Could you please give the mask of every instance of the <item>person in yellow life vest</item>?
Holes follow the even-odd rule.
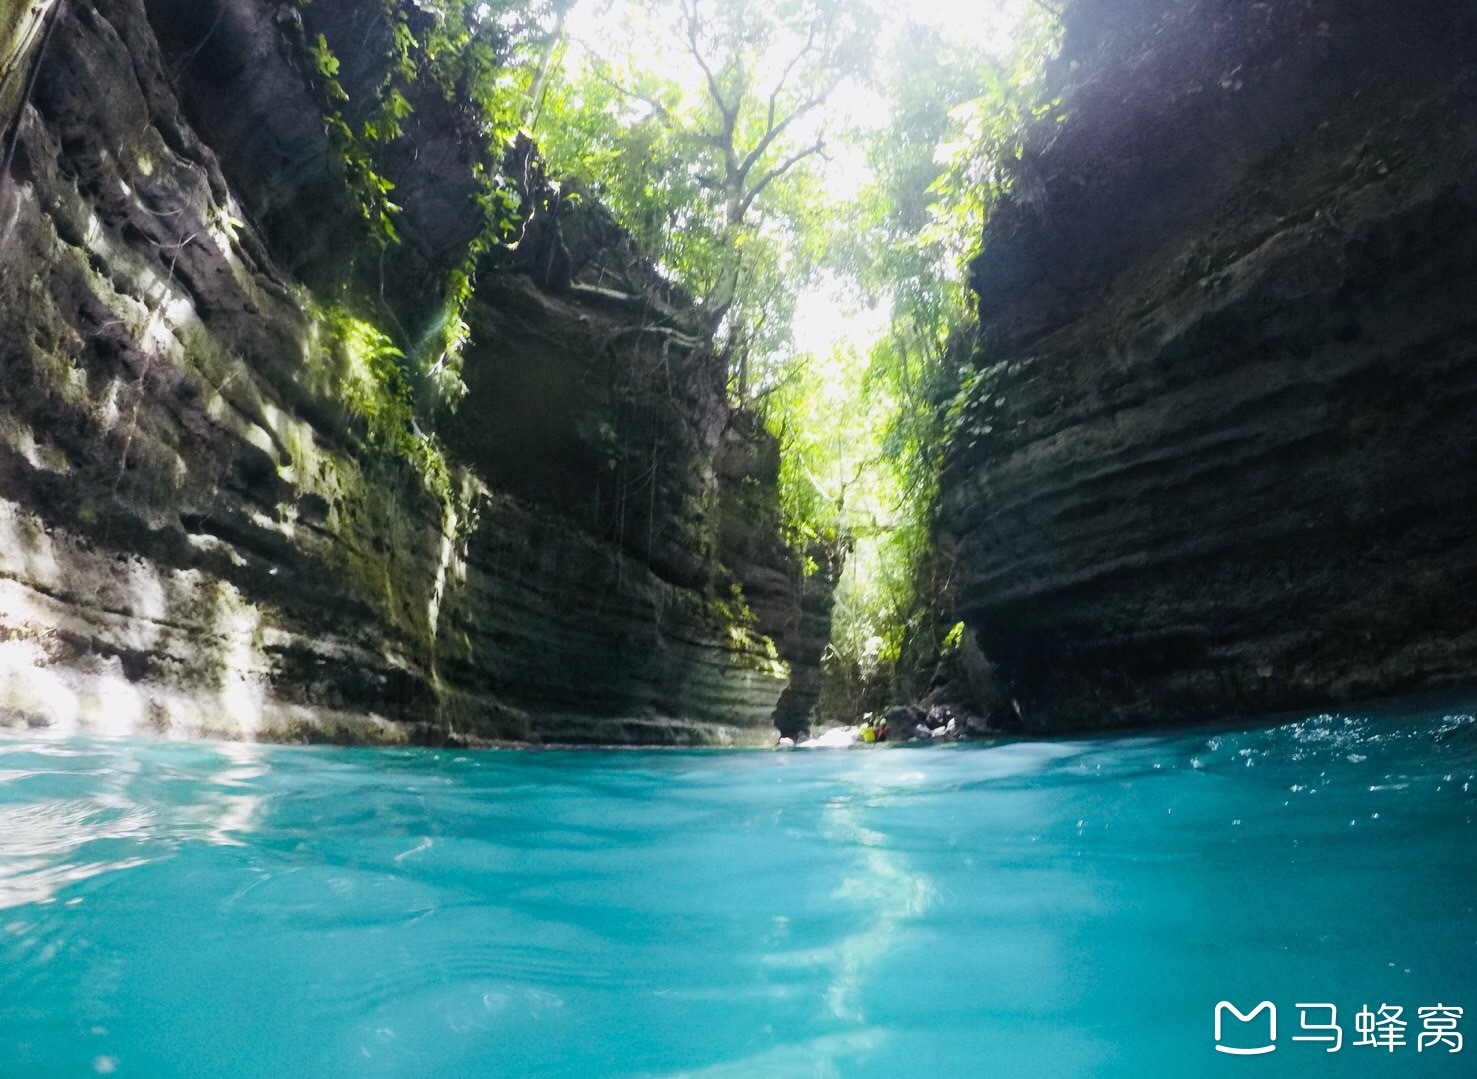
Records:
[[[876,739],[876,732],[870,722],[864,722],[861,726],[859,730],[861,741],[865,743],[873,743]]]

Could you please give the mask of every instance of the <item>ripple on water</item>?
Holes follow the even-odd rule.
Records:
[[[830,753],[455,753],[282,748],[34,738],[0,742],[0,1074],[228,1075],[1073,1075],[1214,1074],[1209,1011],[1217,999],[1276,1000],[1291,1025],[1295,1000],[1336,999],[1350,1017],[1361,1002],[1477,1004],[1471,779],[1477,770],[1477,722],[1468,708],[1303,717],[1268,727],[928,749],[888,748]],[[1311,1058],[1289,1042],[1263,1070],[1297,1075]],[[1422,1072],[1463,1074],[1426,1054]]]

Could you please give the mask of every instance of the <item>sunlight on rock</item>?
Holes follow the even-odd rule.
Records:
[[[79,715],[79,701],[76,693],[55,673],[37,665],[42,658],[34,643],[22,641],[0,641],[0,723],[8,724],[17,723],[32,726],[75,728]]]

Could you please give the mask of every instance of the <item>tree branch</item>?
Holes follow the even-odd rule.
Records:
[[[772,144],[792,123],[823,103],[835,86],[834,82],[825,91],[808,99],[775,125],[770,126],[754,147],[739,165],[735,177],[741,182],[746,179],[749,172]]]
[[[822,153],[824,149],[824,140],[819,138],[814,143],[797,152],[767,171],[761,178],[748,192],[742,201],[742,211],[746,213],[748,209],[767,186],[805,159]]]
[[[699,40],[701,25],[698,13],[698,0],[684,0],[683,9],[687,24],[687,36],[690,52],[704,74],[711,96],[727,124],[728,118],[737,116],[738,107],[728,105],[719,80],[702,52]]]
[[[649,106],[661,121],[668,127],[676,127],[669,111],[660,101],[629,89],[607,75],[602,71],[600,64],[593,64],[590,69],[597,79],[626,97],[639,101]]]
[[[778,98],[783,91],[795,67],[812,50],[819,24],[819,18],[811,24],[805,44],[789,61],[770,95],[768,102],[766,131],[774,129]]]

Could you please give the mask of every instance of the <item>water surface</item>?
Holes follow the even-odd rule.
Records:
[[[1462,1033],[1477,1035],[1477,870],[1473,858],[1477,725],[1468,708],[1447,706],[1314,717],[1264,729],[975,746],[779,752],[353,750],[0,736],[0,1075],[181,1077],[812,1076],[1477,1075],[1477,1045],[1416,1051],[1420,1006],[1463,1006]],[[1257,1058],[1215,1052],[1213,1007],[1218,1000],[1278,1006],[1277,1049]],[[1354,1047],[1356,1011],[1403,1006],[1406,1046]],[[1336,1004],[1343,1048],[1291,1041],[1303,1002]],[[1225,1043],[1246,1046],[1255,1024],[1226,1032]]]

